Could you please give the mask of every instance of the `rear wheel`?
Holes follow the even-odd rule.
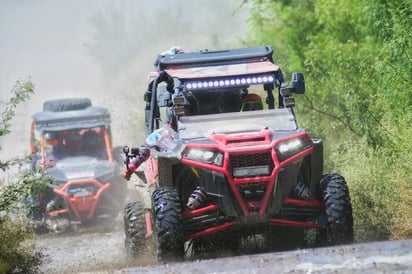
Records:
[[[184,260],[184,242],[181,233],[181,202],[176,190],[167,188],[157,190],[153,192],[152,199],[154,212],[153,216],[155,225],[154,226],[154,231],[153,236],[155,247],[155,251],[158,261],[163,262]]]
[[[326,228],[326,232],[324,236],[324,239],[328,245],[334,245],[351,243],[354,239],[353,224],[352,206],[350,200],[349,191],[344,177],[338,174],[328,174],[321,177],[320,185],[325,205]]]
[[[125,244],[126,250],[128,255],[132,258],[136,258],[140,255],[145,251],[145,243],[146,225],[143,206],[140,201],[128,202],[124,210],[124,222]]]

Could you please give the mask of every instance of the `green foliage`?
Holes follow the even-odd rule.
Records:
[[[341,172],[346,178],[350,186],[355,216],[356,234],[359,240],[412,237],[410,225],[406,220],[412,220],[411,196],[412,192],[412,146],[410,141],[412,117],[412,31],[412,0],[371,0],[317,0],[299,1],[295,0],[271,1],[267,0],[251,0],[246,3],[253,8],[250,20],[251,44],[272,44],[275,48],[275,59],[287,74],[293,71],[303,71],[305,75],[307,94],[297,99],[297,106],[296,110],[301,126],[305,127],[312,135],[323,139],[325,146],[326,172]]]
[[[42,171],[35,172],[31,171],[21,172],[15,177],[16,181],[8,185],[3,185],[0,181],[0,273],[35,273],[39,272],[39,268],[45,257],[39,250],[36,250],[33,240],[33,234],[28,228],[26,219],[24,215],[25,210],[22,205],[24,200],[28,199],[33,191],[41,191],[45,186],[49,179]],[[12,119],[14,115],[14,111],[17,105],[29,99],[35,87],[29,79],[17,81],[12,91],[13,95],[10,100],[6,104],[1,117],[0,126],[0,137],[8,134]],[[21,166],[28,161],[27,157],[17,157],[0,163],[0,167],[3,171],[15,165]]]
[[[12,89],[13,96],[10,99],[5,105],[2,114],[0,122],[0,137],[5,135],[9,133],[10,123],[14,115],[14,111],[17,105],[25,101],[30,98],[30,97],[34,92],[34,86],[30,79],[21,79],[16,82]]]
[[[34,240],[31,232],[26,229],[26,223],[20,220],[12,220],[7,216],[0,221],[0,238],[2,239],[0,242],[0,273],[38,273],[40,269],[39,268],[45,257],[40,251],[35,249]]]
[[[392,228],[395,224],[395,219],[400,213],[398,209],[402,203],[401,195],[399,185],[393,183],[393,173],[385,169],[382,169],[383,165],[381,155],[382,152],[374,149],[368,146],[365,140],[358,140],[351,143],[351,145],[342,153],[335,151],[330,155],[331,159],[339,159],[337,166],[350,184],[350,188],[354,214],[355,218],[355,225],[356,237],[358,241],[375,240],[387,239],[391,237]],[[391,166],[396,165],[388,160],[387,164]]]
[[[27,101],[34,92],[34,86],[29,78],[27,79],[21,79],[16,82],[12,89],[12,96],[8,102],[4,105],[4,109],[1,116],[0,125],[0,137],[5,135],[9,133],[10,124],[12,119],[14,116],[17,105],[21,103]],[[19,164],[23,159],[19,157],[15,157],[6,161],[0,161],[0,168],[3,172],[9,167]]]
[[[16,213],[14,207],[17,203],[28,199],[32,194],[39,193],[43,191],[47,188],[47,184],[52,180],[47,174],[47,173],[40,169],[36,170],[29,170],[20,172],[15,179],[16,183],[11,184],[4,186],[0,191],[0,212],[9,212]]]

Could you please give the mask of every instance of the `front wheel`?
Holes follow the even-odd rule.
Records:
[[[320,186],[322,192],[325,205],[325,214],[327,222],[325,239],[328,245],[334,245],[352,243],[354,239],[353,222],[352,207],[348,188],[344,177],[338,174],[328,174],[321,177]]]
[[[132,258],[136,258],[144,252],[145,248],[145,243],[146,225],[143,204],[139,201],[128,202],[124,209],[124,225],[125,241],[125,245],[128,256]]]
[[[181,201],[176,190],[167,188],[155,190],[152,196],[154,225],[154,229],[153,236],[156,256],[159,262],[178,261],[183,260],[184,256],[184,242],[181,233]]]

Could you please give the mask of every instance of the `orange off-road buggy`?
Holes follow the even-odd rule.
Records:
[[[68,98],[46,101],[43,105],[43,111],[36,113],[32,116],[31,137],[30,147],[32,156],[31,168],[34,170],[38,168],[44,169],[52,179],[47,190],[41,193],[34,193],[30,205],[30,216],[34,219],[39,221],[47,227],[57,230],[62,229],[58,224],[83,223],[106,217],[114,218],[123,207],[123,202],[126,192],[126,185],[120,171],[122,160],[118,150],[112,148],[112,143],[110,125],[111,121],[109,112],[106,108],[92,106],[90,99],[86,98]]]

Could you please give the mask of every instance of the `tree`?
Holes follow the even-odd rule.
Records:
[[[0,182],[0,239],[0,273],[37,273],[45,257],[40,251],[35,249],[32,232],[26,225],[25,219],[19,215],[20,212],[15,210],[21,203],[25,199],[31,194],[34,189],[41,191],[48,179],[43,173],[21,172],[14,183],[6,185]],[[0,137],[10,133],[10,128],[15,109],[17,105],[27,100],[34,92],[34,86],[29,79],[23,79],[16,82],[12,90],[13,95],[6,104],[1,117],[0,126]],[[23,156],[4,161],[0,161],[0,167],[3,171],[15,165],[21,165],[28,158]]]
[[[355,217],[358,228],[358,239],[367,239],[412,236],[412,232],[407,221],[412,218],[410,199],[404,198],[412,195],[412,168],[410,164],[412,157],[412,145],[409,140],[412,133],[410,125],[412,121],[412,93],[410,88],[412,80],[412,32],[412,0],[360,0],[310,0],[306,1],[294,0],[250,0],[245,2],[251,6],[252,12],[250,19],[250,44],[273,44],[275,49],[275,61],[280,64],[286,73],[293,71],[303,71],[305,75],[307,94],[297,99],[297,113],[302,125],[309,130],[311,134],[324,139],[326,155],[326,169],[339,171],[347,177],[352,193]],[[376,212],[370,208],[379,208]]]

